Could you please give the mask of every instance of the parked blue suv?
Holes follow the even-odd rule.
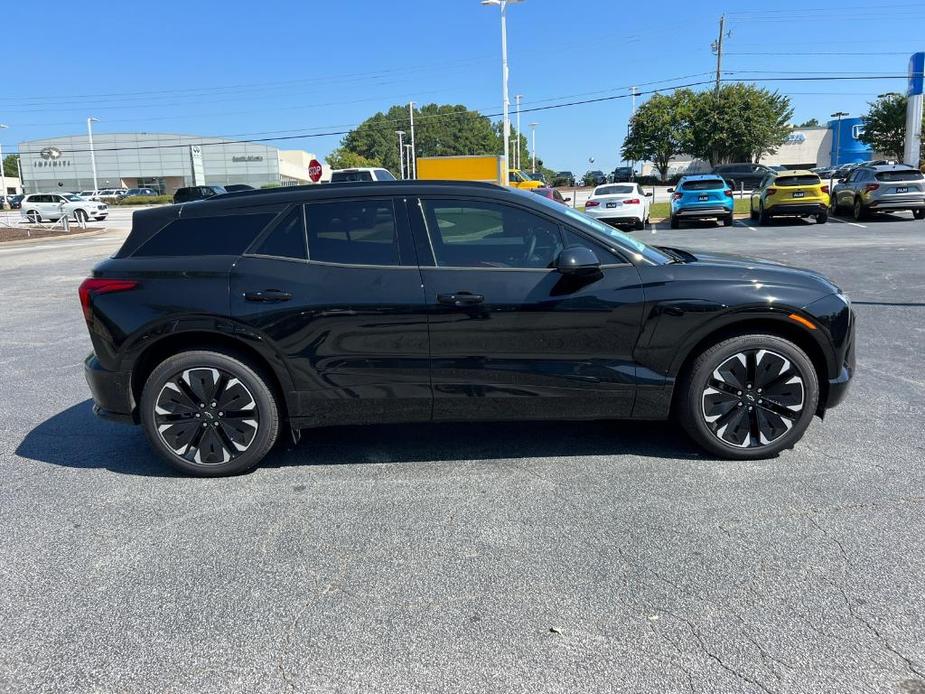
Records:
[[[675,188],[669,188],[668,192],[672,194],[671,203],[670,225],[672,229],[677,229],[682,221],[705,219],[713,219],[720,220],[724,226],[730,226],[733,221],[733,195],[731,187],[720,177],[714,174],[684,175]]]

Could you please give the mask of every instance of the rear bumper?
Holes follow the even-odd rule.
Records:
[[[90,389],[94,403],[93,410],[95,414],[106,419],[128,423],[138,423],[131,390],[131,379],[130,374],[119,372],[110,371],[102,367],[95,354],[91,353],[84,361],[84,375]]]
[[[630,224],[636,221],[642,220],[644,215],[644,208],[641,206],[636,206],[628,207],[624,206],[619,208],[592,208],[590,211],[586,210],[585,213],[597,220],[613,224]]]
[[[766,207],[765,212],[770,216],[784,216],[815,215],[827,212],[829,206],[821,201],[810,203],[795,203],[797,204],[785,203],[777,204],[771,207]]]
[[[704,218],[714,218],[733,214],[733,207],[729,207],[713,205],[714,206],[680,208],[674,211],[673,215],[679,218],[689,219]]]
[[[868,206],[870,210],[920,210],[925,209],[925,198],[920,199],[902,200],[876,200],[871,202]]]

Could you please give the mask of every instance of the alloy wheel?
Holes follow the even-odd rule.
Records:
[[[739,352],[724,360],[713,372],[702,392],[701,407],[703,418],[712,434],[725,444],[743,448],[755,448],[771,444],[789,431],[801,416],[805,400],[804,378],[792,361],[777,353],[762,348]]]
[[[199,465],[220,465],[232,461],[248,450],[255,438],[260,424],[259,414],[254,397],[245,385],[231,373],[211,367],[187,369],[169,378],[158,395],[155,404],[154,420],[160,439],[180,458]]]

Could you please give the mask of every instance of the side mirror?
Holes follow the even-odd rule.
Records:
[[[645,195],[647,197],[653,197],[653,193],[651,192],[646,192]]]
[[[669,187],[666,192],[668,193],[672,193],[674,192],[674,188],[673,187]]]
[[[570,202],[572,199],[572,197],[564,197],[563,200],[565,202]]]
[[[589,248],[581,246],[571,246],[561,252],[557,260],[557,269],[562,275],[584,277],[597,275],[601,273],[601,265],[595,253]]]

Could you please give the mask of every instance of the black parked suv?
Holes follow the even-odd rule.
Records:
[[[225,194],[227,192],[224,187],[217,185],[204,185],[178,188],[173,197],[173,203],[181,203],[205,199],[219,195]]]
[[[168,462],[190,474],[223,476],[256,466],[281,434],[319,426],[381,422],[544,419],[662,419],[674,412],[684,429],[713,455],[743,459],[764,458],[796,444],[814,416],[842,401],[854,368],[854,319],[847,298],[822,275],[761,261],[647,245],[563,205],[534,194],[481,183],[400,181],[296,187],[229,194],[191,205],[175,205],[136,211],[131,232],[116,255],[96,266],[79,293],[94,351],[85,362],[86,375],[99,416],[141,424],[153,448]]]
[[[740,190],[740,187],[749,190],[756,188],[767,175],[775,172],[771,168],[760,164],[748,163],[732,163],[715,166],[712,173],[722,176],[734,191]]]

